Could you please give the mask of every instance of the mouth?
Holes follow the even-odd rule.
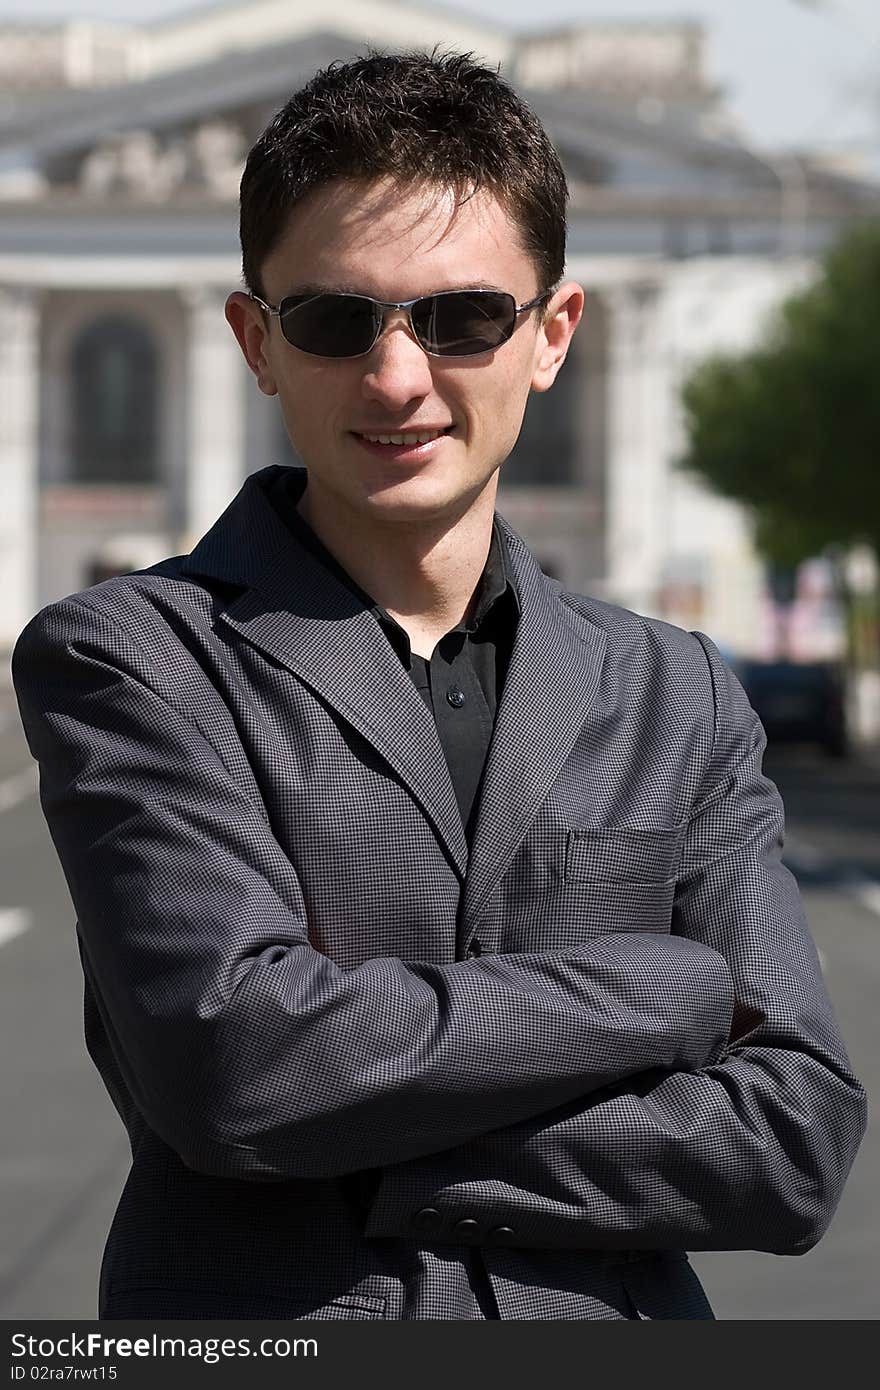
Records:
[[[452,432],[453,425],[441,428],[392,432],[351,432],[360,445],[372,453],[384,457],[419,461],[428,458],[441,447],[442,440]]]

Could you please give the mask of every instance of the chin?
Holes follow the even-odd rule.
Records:
[[[367,506],[373,517],[402,522],[425,522],[444,518],[457,519],[466,513],[475,503],[485,487],[456,488],[446,479],[438,479],[428,483],[413,479],[403,485],[391,486],[372,493],[367,500]]]
[[[364,499],[367,506],[374,511],[393,513],[411,512],[415,516],[454,506],[461,496],[461,491],[449,476],[427,472],[400,477],[372,480],[365,488]]]

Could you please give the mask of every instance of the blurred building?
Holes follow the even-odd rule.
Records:
[[[692,364],[709,350],[749,347],[779,299],[810,280],[818,254],[852,218],[878,210],[878,189],[804,158],[776,157],[747,147],[705,75],[705,34],[693,23],[583,25],[520,37],[450,10],[389,0],[229,0],[144,27],[86,23],[0,25],[0,445],[4,503],[0,517],[0,646],[9,644],[37,607],[101,578],[188,549],[226,506],[246,474],[273,462],[294,461],[275,404],[257,392],[222,316],[225,296],[240,284],[236,191],[246,151],[278,106],[321,65],[376,48],[452,46],[500,66],[536,108],[560,148],[572,189],[568,271],[588,289],[587,314],[553,392],[531,399],[520,443],[503,469],[502,508],[550,570],[570,585],[708,632],[734,650],[754,648],[763,583],[739,508],[709,496],[674,469],[683,444],[677,387]]]

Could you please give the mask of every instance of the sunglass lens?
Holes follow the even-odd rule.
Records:
[[[491,291],[457,291],[434,295],[418,301],[412,311],[413,326],[427,352],[447,356],[468,356],[490,351],[506,342],[511,335],[516,319],[516,302],[509,294]]]
[[[303,351],[316,355],[331,357],[355,356],[368,351],[376,335],[377,325],[376,311],[370,299],[352,295],[320,294],[305,298],[292,298],[282,302],[280,318],[281,329],[288,342]]]

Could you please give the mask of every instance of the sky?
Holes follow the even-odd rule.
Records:
[[[538,7],[534,0],[457,0],[445,7],[522,30],[592,19],[699,19],[707,25],[710,76],[724,88],[728,103],[752,141],[769,149],[814,148],[862,152],[874,164],[880,156],[880,4],[875,0],[544,0]],[[87,17],[119,19],[121,10],[129,22],[159,18],[186,11],[210,8],[215,0],[129,0],[122,10],[119,0],[0,0],[0,18]],[[534,19],[537,7],[541,12],[540,26]]]

